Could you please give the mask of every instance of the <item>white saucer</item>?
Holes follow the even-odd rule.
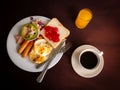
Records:
[[[86,49],[92,49],[96,51],[96,52],[100,52],[96,47],[89,45],[84,45],[80,46],[74,50],[74,51],[71,58],[71,63],[74,70],[77,74],[83,77],[87,78],[91,78],[96,76],[102,71],[104,64],[104,60],[102,54],[100,57],[100,62],[98,66],[96,68],[92,69],[87,69],[80,65],[79,60],[79,56],[80,52],[81,52]]]

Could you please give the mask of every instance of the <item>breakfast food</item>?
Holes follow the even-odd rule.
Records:
[[[32,40],[31,43],[30,41],[27,47],[26,47],[22,54],[22,57],[26,57],[31,49],[34,43]]]
[[[38,34],[38,29],[34,24],[30,23],[29,23],[27,24],[26,24],[22,26],[21,35],[23,38],[23,39],[28,40],[30,40],[36,38]]]
[[[31,39],[31,41],[36,39],[39,38],[39,33],[40,29],[44,26],[44,22],[43,24],[42,22],[39,18],[35,19],[32,17],[30,17],[30,23],[25,23],[27,24],[22,25],[20,32],[20,33],[15,35],[16,43],[20,45],[21,44],[22,44],[24,40],[26,40],[30,41]]]
[[[88,8],[83,8],[85,9],[81,9],[79,12],[77,17],[75,21],[75,25],[80,29],[84,29],[88,24],[91,20],[93,16],[92,11]]]
[[[16,35],[17,42],[21,43],[18,49],[18,53],[22,55],[21,56],[25,58],[26,57],[28,56],[30,60],[31,61],[35,63],[39,64],[47,60],[48,57],[52,50],[56,48],[61,42],[69,36],[70,32],[68,29],[63,26],[57,18],[54,18],[50,20],[46,25],[42,23],[39,19],[35,20],[31,20],[33,21],[29,23],[23,25],[21,31],[20,35]]]
[[[18,51],[19,54],[21,54],[27,46],[29,42],[28,40],[25,40],[19,48]]]
[[[39,32],[41,28],[42,28],[44,24],[42,23],[40,19],[36,19],[36,20],[32,18],[32,20],[30,17],[30,21],[32,22],[23,25],[21,28],[20,34],[15,35],[16,43],[20,45],[18,49],[18,53],[22,55],[22,57],[24,57],[28,56],[29,53],[32,47],[33,47],[34,41],[35,40],[39,38],[41,38],[41,36],[39,36]]]
[[[47,61],[47,59],[49,55],[52,50],[52,47],[45,39],[41,38],[43,39],[38,39],[36,40],[32,49],[29,54],[29,57],[31,61],[38,64],[44,62],[46,59]]]
[[[51,44],[53,48],[56,48],[61,42],[61,41],[69,36],[70,32],[67,28],[63,26],[57,18],[54,18],[49,21],[51,22],[47,22],[49,23],[41,30],[40,34]]]

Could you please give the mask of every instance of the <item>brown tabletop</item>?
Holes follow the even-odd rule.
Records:
[[[120,66],[120,28],[119,30],[120,24],[120,1],[118,0],[101,0],[97,1],[89,0],[32,0],[23,0],[25,1],[17,0],[11,3],[11,0],[7,1],[8,0],[4,1],[2,9],[3,13],[2,12],[3,17],[1,17],[2,21],[2,27],[0,35],[0,41],[1,63],[1,83],[3,87],[3,88],[22,89],[27,89],[42,90],[46,89],[55,90],[61,89],[66,90],[112,90],[116,89],[119,90],[120,88],[120,70],[119,72]],[[40,72],[33,73],[29,72],[27,72],[19,68],[14,64],[12,62],[9,57],[7,53],[6,46],[6,40],[9,32],[13,26],[14,25],[20,20],[24,18],[30,16],[32,16],[35,15],[43,16],[51,18],[55,17],[59,19],[64,26],[69,29],[71,33],[67,40],[67,42],[72,42],[73,44],[72,48],[67,51],[62,57],[61,59],[53,68],[49,69],[42,83],[38,83],[37,84],[36,79]],[[75,73],[75,72],[72,67],[71,62],[71,57],[74,50],[75,50],[78,46],[86,44],[92,45],[96,47],[100,50],[104,52],[104,65],[103,69],[101,73],[95,77],[91,78],[84,78]],[[84,30],[80,30],[75,26],[74,22],[77,15],[80,9],[82,9],[83,8],[89,8],[91,9],[93,13],[93,17],[91,21],[88,25]]]

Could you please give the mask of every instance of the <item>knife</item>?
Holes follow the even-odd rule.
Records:
[[[73,45],[71,44],[73,43],[69,42],[59,50],[58,53],[64,53]],[[37,69],[42,66],[49,61],[49,58],[53,57],[53,54],[51,53],[47,60],[40,64],[37,64],[36,67]],[[55,54],[53,50],[52,52]]]
[[[61,42],[58,47],[52,50],[52,53],[51,53],[49,58],[47,64],[44,69],[41,73],[37,78],[36,80],[38,83],[42,82],[43,79],[46,73],[51,62],[54,58],[61,48],[65,41],[65,40]]]

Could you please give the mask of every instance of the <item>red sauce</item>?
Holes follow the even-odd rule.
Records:
[[[45,34],[45,35],[48,39],[53,41],[54,42],[59,42],[60,40],[59,36],[58,29],[57,27],[47,26],[45,28],[44,26]]]

